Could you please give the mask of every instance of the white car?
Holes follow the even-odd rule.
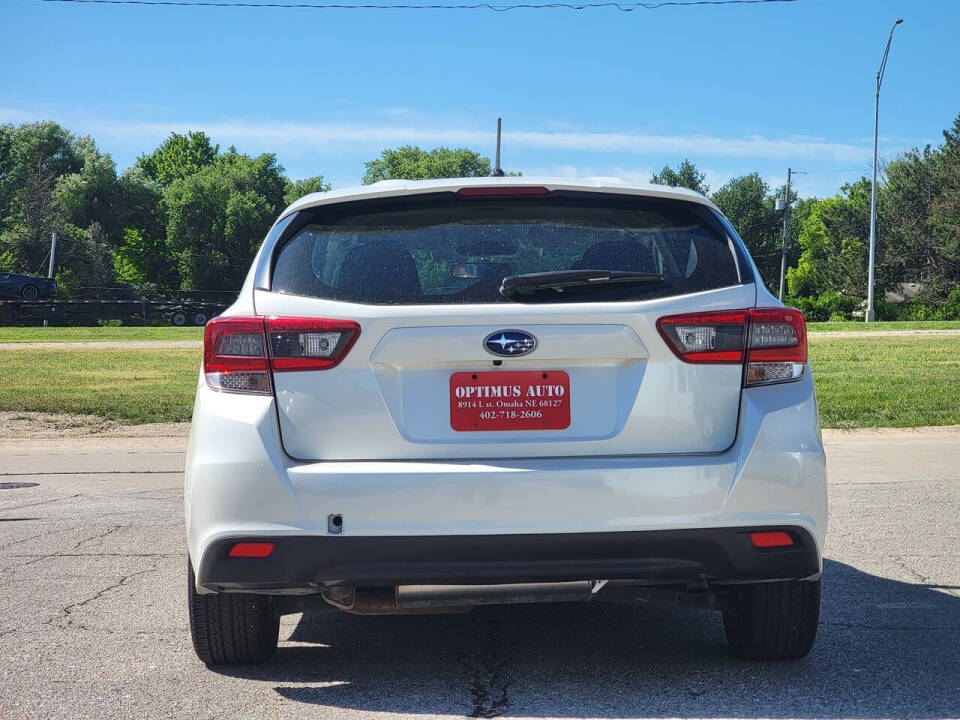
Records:
[[[827,508],[825,465],[803,316],[770,296],[735,229],[704,196],[680,189],[589,180],[505,177],[393,182],[306,196],[285,210],[264,241],[235,305],[207,325],[185,473],[191,629],[196,653],[207,664],[261,663],[276,650],[280,615],[323,607],[364,615],[467,611],[480,604],[559,601],[626,602],[681,598],[720,610],[733,652],[754,660],[804,657],[816,637]]]

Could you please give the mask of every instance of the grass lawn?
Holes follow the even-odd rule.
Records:
[[[146,349],[3,349],[0,354],[0,410],[92,414],[133,424],[189,420],[202,351],[198,348]],[[891,427],[960,424],[960,336],[899,336],[854,338],[823,335],[810,338],[810,353],[824,428]]]
[[[92,414],[133,424],[190,420],[201,358],[201,349],[174,348],[161,350],[135,349],[0,349],[0,410]]]
[[[845,322],[814,322],[808,323],[809,332],[836,332],[840,331],[847,332],[897,330],[902,331],[929,330],[960,330],[960,321],[896,321],[867,323],[861,322],[849,321]]]
[[[102,341],[152,341],[175,340],[202,340],[204,328],[163,326],[153,327],[113,327],[0,327],[0,343],[37,342],[79,342]]]
[[[810,338],[810,357],[817,390],[821,420],[824,427],[841,428],[876,427],[903,427],[960,424],[960,336],[899,336],[854,338],[846,337],[832,338],[826,335]]]

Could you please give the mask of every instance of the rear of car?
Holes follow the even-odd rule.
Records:
[[[50,297],[57,292],[57,283],[52,279],[30,276],[8,272],[0,272],[0,296],[4,297],[20,299],[27,302],[31,302]]]
[[[277,617],[317,602],[356,614],[450,611],[490,603],[574,600],[627,602],[680,593],[722,610],[733,648],[748,658],[787,658],[805,655],[815,638],[826,507],[824,462],[802,316],[769,296],[736,232],[708,200],[685,190],[522,178],[395,182],[307,197],[286,210],[268,235],[235,306],[208,324],[187,463],[186,493],[192,626],[197,653],[208,663],[261,661],[277,646]]]

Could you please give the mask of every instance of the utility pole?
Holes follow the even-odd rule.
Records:
[[[55,260],[57,241],[57,234],[54,230],[52,234],[50,256],[48,270],[48,279],[51,280],[54,278],[55,266]],[[44,328],[48,326],[48,321],[44,319],[43,324]]]
[[[788,228],[790,209],[790,193],[792,173],[792,169],[788,167],[788,175],[785,189],[784,206],[784,219],[782,241],[782,248],[779,293],[779,299],[782,303],[785,293],[785,277],[787,258],[787,242]]]
[[[894,30],[903,20],[897,19],[890,32],[880,67],[876,75],[875,114],[873,174],[871,197],[871,207],[869,245],[868,291],[867,306],[865,314],[865,322],[875,322],[874,298],[876,234],[876,218],[877,206],[876,193],[877,185],[879,96]]]
[[[52,280],[54,278],[55,268],[55,259],[57,243],[57,234],[54,230],[52,234],[51,247],[48,270],[48,279]]]

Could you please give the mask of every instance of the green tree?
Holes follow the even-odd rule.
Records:
[[[322,175],[319,175],[294,181],[288,181],[285,188],[284,201],[287,205],[291,204],[300,198],[310,193],[323,192],[328,192],[332,186],[326,182]]]
[[[285,179],[274,155],[265,154],[255,158],[241,154],[232,149],[193,174],[172,182],[165,195],[168,210],[167,247],[177,258],[180,278],[183,288],[209,290],[236,290],[240,286],[255,252],[274,219],[284,206]]]
[[[811,208],[800,233],[799,242],[801,253],[797,266],[788,269],[787,279],[790,296],[817,296],[831,292],[854,297],[861,297],[865,294],[867,275],[867,246],[870,200],[870,183],[865,177],[855,183],[845,185],[837,196],[819,201]]]
[[[58,181],[55,195],[61,221],[86,229],[94,222],[98,224],[101,236],[108,245],[115,246],[120,242],[125,224],[127,206],[116,171],[115,165],[110,155],[101,153],[91,138],[80,138],[75,145],[75,149],[81,160],[81,167],[75,172],[62,176]]]
[[[923,283],[922,300],[932,305],[943,302],[960,283],[960,115],[951,128],[944,131],[944,143],[940,148],[911,149],[885,167],[885,183],[880,194],[878,229],[878,284],[885,289],[904,281]]]
[[[650,183],[678,187],[684,187],[705,195],[709,194],[709,186],[704,182],[705,174],[699,171],[694,164],[685,158],[675,170],[666,165],[659,173],[655,173],[651,178]]]
[[[362,183],[368,184],[387,179],[407,179],[414,180],[440,178],[478,177],[490,175],[491,165],[490,160],[467,148],[453,149],[442,147],[427,151],[415,146],[404,146],[399,148],[383,150],[379,158],[366,162]]]
[[[65,175],[79,171],[84,162],[77,151],[77,139],[63,127],[51,121],[16,126],[5,125],[0,133],[0,231],[0,253],[10,269],[36,273],[42,265],[49,248],[51,233],[60,228],[60,217],[55,195],[58,180]]]
[[[219,153],[219,146],[212,144],[211,140],[205,133],[198,131],[191,131],[184,135],[174,133],[149,155],[139,156],[137,163],[149,176],[165,186],[199,172],[203,168],[212,164]]]
[[[124,231],[122,243],[113,253],[113,267],[117,281],[137,285],[149,284],[163,288],[176,287],[179,283],[178,267],[174,258],[171,262],[171,256],[164,237],[150,234],[136,228],[128,228]]]
[[[731,222],[743,240],[769,289],[778,291],[783,218],[781,212],[776,210],[775,198],[771,195],[770,188],[757,173],[750,173],[730,180],[712,195],[712,200]]]

